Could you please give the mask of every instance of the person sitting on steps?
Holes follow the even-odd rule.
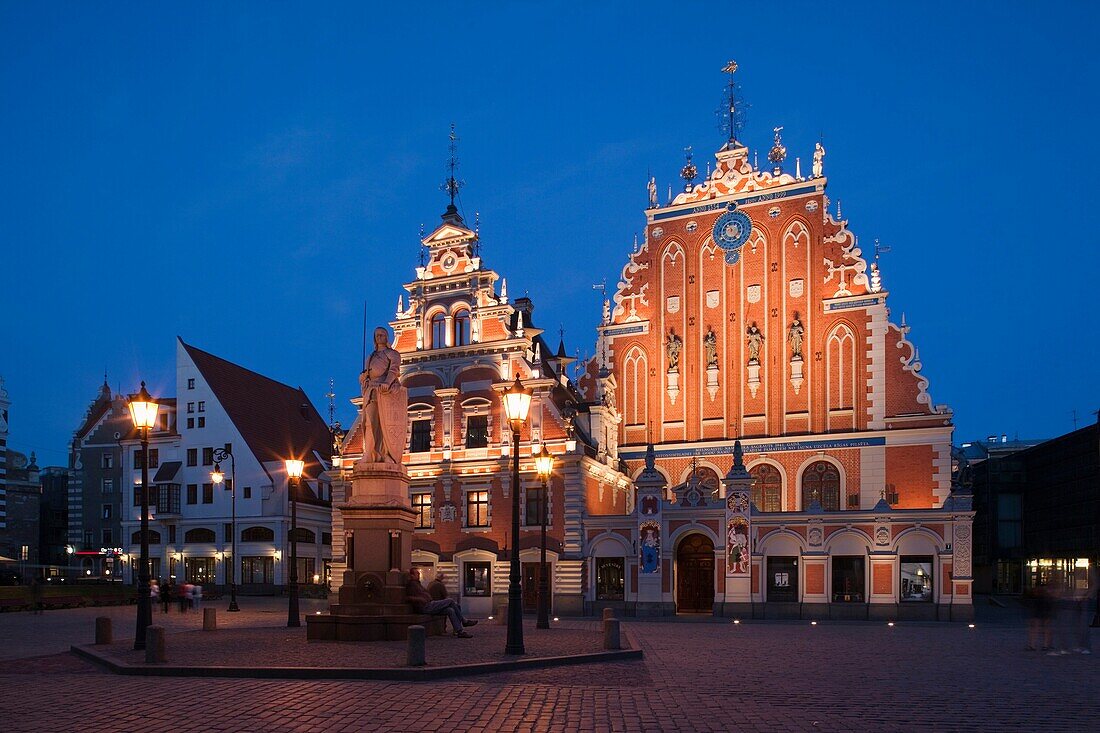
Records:
[[[420,582],[418,570],[414,568],[409,570],[406,588],[406,600],[417,612],[432,615],[445,615],[450,621],[456,638],[471,638],[470,634],[463,629],[476,625],[477,620],[467,620],[463,617],[459,604],[452,599],[434,600]]]

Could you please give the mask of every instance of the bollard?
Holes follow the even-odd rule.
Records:
[[[203,631],[215,631],[217,627],[216,608],[203,608]]]
[[[426,652],[425,648],[426,630],[424,626],[418,625],[410,625],[407,630],[407,655],[406,664],[409,666],[422,666],[426,664]]]
[[[156,625],[147,627],[145,658],[146,664],[153,664],[166,662],[165,637],[165,629]]]
[[[603,648],[606,650],[616,650],[621,649],[620,638],[620,624],[619,620],[613,619],[608,619],[604,621],[604,633]]]
[[[95,645],[108,645],[112,643],[112,623],[110,618],[106,617],[97,617],[95,623]]]
[[[602,610],[602,619],[605,621],[615,618],[614,609],[607,607]]]

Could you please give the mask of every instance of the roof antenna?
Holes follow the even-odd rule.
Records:
[[[731,145],[736,142],[737,131],[736,126],[736,106],[734,74],[738,70],[738,65],[734,60],[730,60],[721,70],[729,75],[727,91],[728,133],[728,141]]]
[[[333,428],[335,424],[335,410],[336,410],[334,386],[334,379],[330,377],[329,382],[329,391],[325,394],[329,401],[329,405],[328,409],[329,415],[329,427]]]
[[[449,149],[450,157],[448,165],[449,174],[447,179],[441,184],[440,189],[448,194],[450,201],[448,211],[455,209],[454,202],[460,188],[465,185],[464,181],[456,179],[455,174],[459,164],[457,156],[457,143],[459,139],[456,134],[455,123],[451,123],[449,138]]]

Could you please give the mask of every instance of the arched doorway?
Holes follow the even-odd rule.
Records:
[[[676,591],[676,608],[679,613],[712,613],[715,589],[714,582],[715,554],[713,542],[703,534],[694,533],[689,535],[682,540],[677,548],[676,561],[677,586]]]

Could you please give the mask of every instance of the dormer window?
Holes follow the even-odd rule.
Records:
[[[457,312],[454,316],[454,337],[453,342],[455,346],[463,346],[471,344],[471,316],[469,310],[463,309]]]
[[[446,345],[446,319],[444,314],[441,312],[433,315],[430,322],[431,344],[431,348],[444,348]]]

